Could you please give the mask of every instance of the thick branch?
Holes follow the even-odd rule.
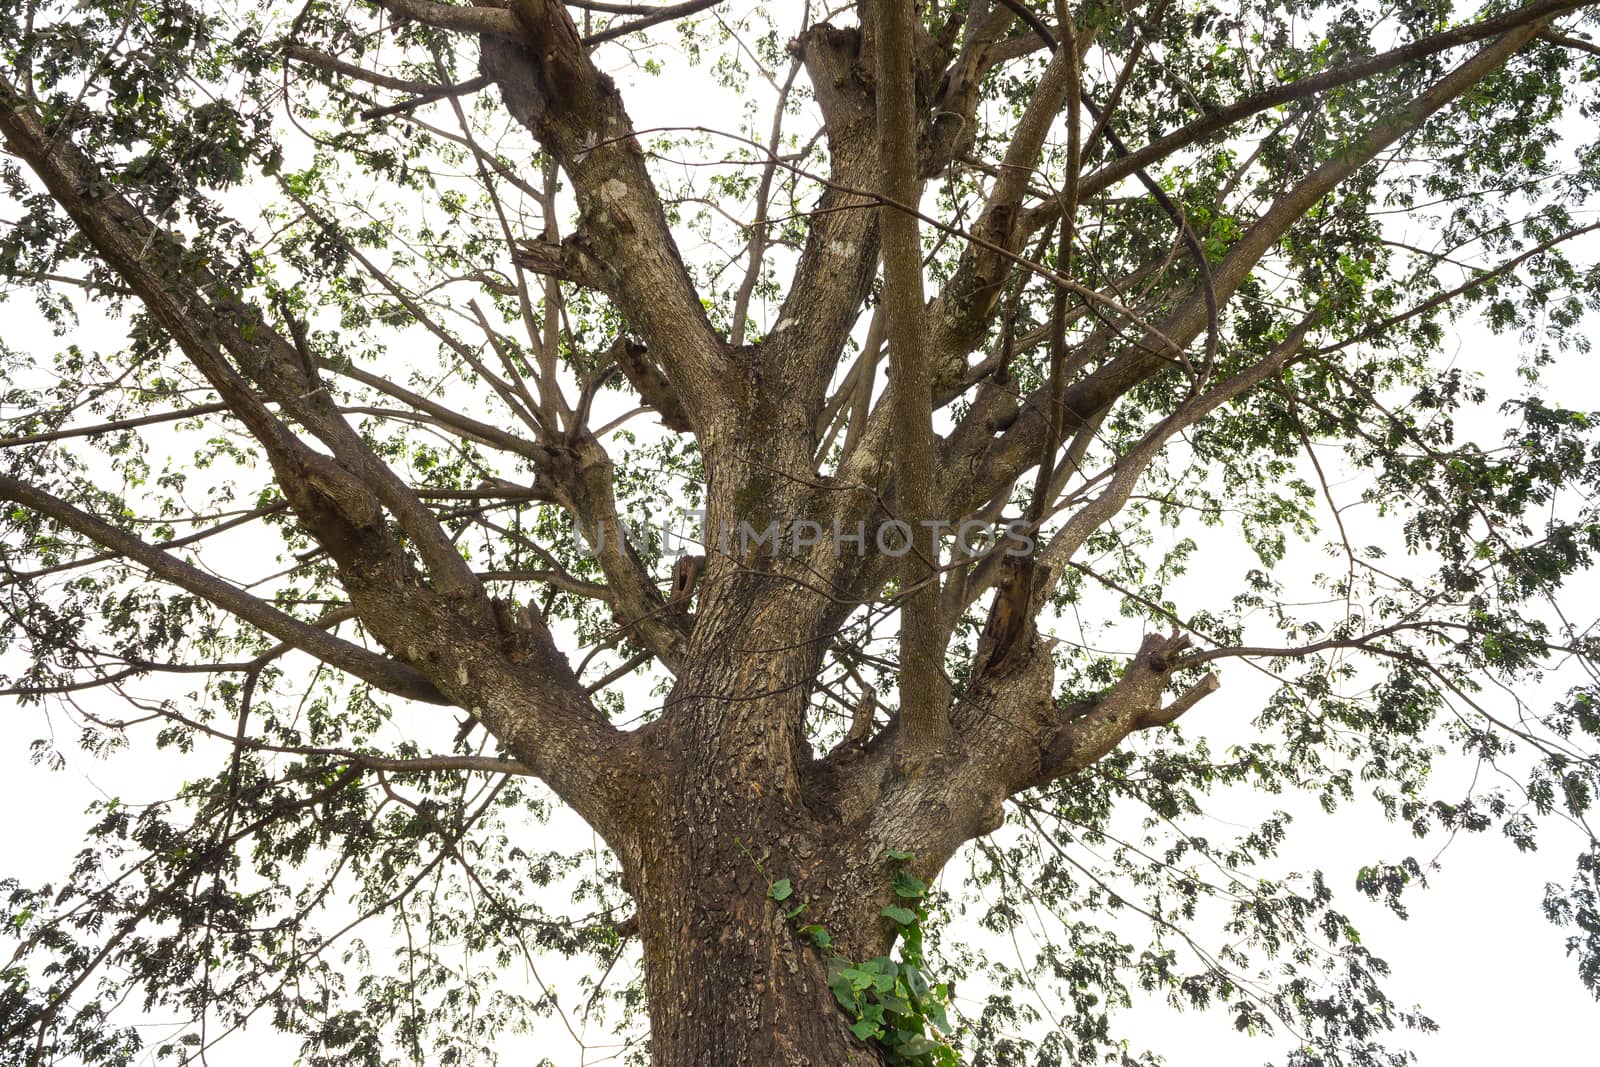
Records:
[[[1021,206],[1043,145],[1067,97],[1076,67],[1075,53],[1059,48],[1042,75],[1010,140],[999,174],[972,234],[984,240],[970,243],[930,310],[930,337],[936,365],[944,365],[961,357],[978,343],[999,306],[1001,294],[1014,264],[1004,253],[1016,253],[1028,234],[1021,224]]]
[[[943,675],[938,582],[938,538],[922,521],[931,516],[936,494],[931,400],[933,377],[925,339],[921,247],[916,217],[888,207],[880,219],[883,246],[886,337],[889,344],[897,517],[910,527],[912,548],[902,559],[901,648],[900,706],[903,742],[909,754],[923,755],[941,748],[948,734],[948,694]],[[878,6],[878,137],[883,170],[882,193],[895,203],[915,204],[919,187],[915,152],[914,13],[912,0],[886,0]]]
[[[763,343],[763,361],[772,374],[782,374],[796,391],[797,414],[814,424],[834,367],[876,276],[880,239],[878,215],[855,190],[873,187],[880,166],[874,116],[874,96],[861,65],[870,61],[861,31],[822,24],[811,28],[790,46],[802,59],[822,114],[830,159],[829,178],[810,218],[806,241],[773,329]]]
[[[604,274],[604,290],[614,298],[631,329],[636,330],[688,408],[689,419],[702,429],[726,407],[725,359],[722,341],[713,329],[681,257],[628,116],[614,84],[591,61],[565,8],[551,0],[517,0],[514,7],[522,46],[485,35],[481,40],[480,69],[498,84],[510,114],[537,136],[569,177],[582,214],[577,237]]]
[[[667,604],[623,528],[614,494],[612,461],[601,445],[586,434],[558,453],[562,465],[555,474],[559,501],[574,517],[580,531],[605,576],[610,600],[621,633],[652,651],[669,670],[677,670],[686,646],[685,617],[667,611]]]
[[[400,19],[413,20],[438,29],[492,35],[508,39],[516,39],[520,33],[516,17],[503,7],[476,6],[460,6],[428,0],[377,0],[378,4]]]
[[[226,610],[284,642],[380,688],[400,696],[432,703],[450,703],[427,678],[414,668],[363,649],[289,615],[163,550],[115,527],[38,488],[8,476],[0,475],[0,498],[12,500],[79,533],[157,576]]]
[[[663,426],[678,433],[687,433],[692,429],[684,404],[666,376],[650,358],[645,347],[624,337],[619,337],[603,358],[614,362],[647,406],[655,412]]]

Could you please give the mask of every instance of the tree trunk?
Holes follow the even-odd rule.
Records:
[[[739,811],[726,798],[684,781],[666,801],[643,840],[636,889],[649,1001],[652,1061],[658,1067],[742,1067],[749,1065],[882,1065],[878,1050],[855,1038],[826,981],[828,957],[844,947],[822,951],[796,933],[800,924],[816,921],[846,938],[839,907],[808,897],[820,856],[803,824],[808,818],[760,796],[753,783],[738,791],[749,803]],[[789,878],[793,894],[780,903],[768,895],[771,884]],[[803,902],[809,906],[796,921],[787,914]]]

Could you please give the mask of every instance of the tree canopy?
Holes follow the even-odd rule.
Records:
[[[1294,1065],[1404,1063],[1392,1032],[1432,1024],[1386,991],[1387,966],[1347,917],[1361,894],[1404,914],[1443,842],[1489,830],[1527,851],[1554,825],[1576,864],[1542,901],[1580,981],[1600,997],[1600,844],[1589,821],[1600,778],[1600,653],[1592,607],[1572,591],[1600,547],[1600,415],[1549,384],[1586,359],[1598,301],[1600,52],[1592,3],[1130,0],[608,4],[592,0],[8,0],[0,9],[0,522],[0,690],[74,724],[35,743],[38,762],[163,749],[186,769],[147,797],[96,803],[73,867],[46,885],[0,874],[0,1056],[15,1063],[199,1062],[253,1026],[292,1035],[306,1063],[489,1062],[506,1036],[557,1020],[625,1035],[618,1056],[661,1063],[1146,1063],[1175,1050],[1120,1027],[1139,998],[1216,1011],[1241,1031],[1287,1035]],[[1303,803],[1390,820],[1417,836],[1417,857],[1379,856],[1355,872],[1287,871],[1279,859]],[[1247,676],[1268,696],[1222,732],[1202,721]],[[566,990],[523,978],[552,956],[581,967]],[[1493,336],[1492,351],[1462,367],[1460,339]],[[180,1018],[152,1042],[140,1012]]]

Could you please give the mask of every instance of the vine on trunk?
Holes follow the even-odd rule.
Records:
[[[857,1038],[883,1048],[890,1067],[959,1067],[959,1055],[944,1037],[951,1031],[947,1010],[950,993],[949,983],[934,983],[927,973],[923,951],[923,924],[928,915],[927,884],[903,867],[896,872],[893,887],[898,903],[886,905],[880,914],[895,924],[901,945],[899,960],[885,954],[859,963],[837,954],[828,958],[828,984],[840,1006],[852,1020],[850,1028]],[[799,936],[823,952],[832,946],[832,936],[821,924],[796,922],[809,905],[804,902],[785,911]],[[782,904],[793,897],[792,880],[782,879],[769,884],[768,897]],[[903,865],[914,860],[914,854],[890,849],[884,858]]]

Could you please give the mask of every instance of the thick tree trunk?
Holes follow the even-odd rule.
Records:
[[[745,787],[746,809],[733,809],[727,798],[692,788],[671,792],[643,855],[636,893],[650,1005],[651,1062],[661,1067],[748,1067],[752,1064],[878,1067],[883,1061],[875,1049],[854,1038],[827,984],[827,956],[797,934],[786,912],[805,900],[820,858],[797,823],[803,820]],[[826,901],[810,901],[802,921],[823,921],[839,912]],[[780,904],[767,895],[771,880],[794,879],[794,895]]]
[[[800,682],[813,667],[804,651],[772,656],[751,655],[743,649],[768,644],[759,626],[709,639],[674,689],[670,727],[658,734],[653,763],[663,771],[645,788],[624,866],[638,910],[648,991],[653,1063],[661,1067],[745,1067],[749,1065],[879,1065],[880,1053],[854,1037],[827,984],[827,960],[836,952],[863,959],[884,952],[888,942],[871,889],[847,888],[838,876],[852,836],[829,813],[810,810],[795,773],[797,761],[810,752],[799,729],[807,689]],[[826,926],[837,945],[827,952],[798,935],[799,925],[814,922]],[[773,900],[768,889],[783,879],[793,888],[786,900]],[[717,630],[715,609],[705,604],[704,628]],[[710,694],[767,694],[764,698],[720,699]],[[746,597],[728,589],[728,602],[749,604]],[[787,914],[803,903],[807,908],[797,923]]]
[[[659,1067],[745,1067],[758,1064],[828,1067],[882,1064],[876,1050],[855,1038],[826,983],[826,954],[800,939],[781,905],[768,898],[766,880],[739,848],[740,840],[719,827],[663,826],[659,853],[651,858],[647,889],[640,894],[640,925],[649,998],[652,1062]]]

